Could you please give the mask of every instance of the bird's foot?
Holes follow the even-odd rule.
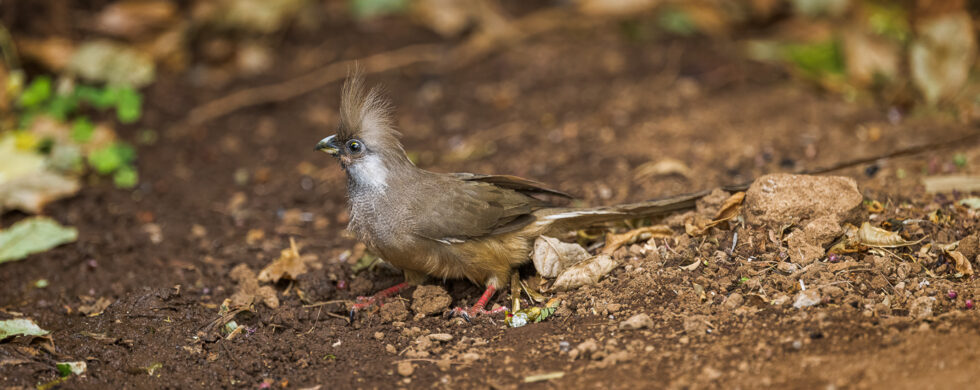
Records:
[[[470,308],[466,309],[467,308],[458,307],[449,312],[449,317],[463,317],[468,323],[471,319],[481,315],[491,315],[505,312],[507,308],[502,306],[489,310],[485,310],[485,307],[491,297],[495,294],[496,288],[489,285],[479,300]]]
[[[379,292],[371,296],[359,296],[355,298],[355,302],[351,307],[349,314],[350,319],[352,322],[356,314],[359,311],[372,306],[382,306],[385,299],[409,287],[409,283],[403,282]]]

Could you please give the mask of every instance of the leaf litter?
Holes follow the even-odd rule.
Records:
[[[42,252],[63,244],[73,242],[77,239],[78,234],[75,228],[62,226],[58,222],[46,217],[32,217],[23,220],[6,229],[0,230],[0,263],[19,260],[31,254]]]

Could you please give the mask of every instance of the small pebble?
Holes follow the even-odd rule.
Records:
[[[971,299],[967,299],[965,302],[965,308],[968,310],[972,310],[974,306],[973,300]]]
[[[406,377],[411,376],[414,372],[415,366],[410,362],[408,361],[398,362],[397,371],[399,375]]]
[[[570,349],[570,343],[567,341],[560,341],[559,344],[559,348],[561,352],[568,352]]]
[[[384,339],[384,333],[380,332],[375,332],[374,334],[374,338],[377,340],[381,340]]]
[[[434,333],[427,336],[432,340],[444,342],[450,341],[454,338],[451,334],[443,333]]]

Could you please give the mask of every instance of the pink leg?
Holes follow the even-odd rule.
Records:
[[[490,310],[485,310],[486,305],[496,292],[496,287],[489,285],[476,303],[469,309],[465,309],[457,307],[450,313],[454,316],[461,316],[467,320],[478,315],[490,315],[503,312],[508,308],[504,307],[500,307]]]
[[[411,286],[407,282],[403,282],[381,291],[369,297],[360,296],[356,298],[357,303],[354,304],[351,310],[353,312],[376,304],[380,306],[385,298],[387,298]]]

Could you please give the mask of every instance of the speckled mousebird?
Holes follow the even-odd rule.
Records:
[[[350,313],[376,303],[405,288],[422,283],[430,276],[441,279],[467,279],[487,288],[484,293],[471,309],[454,309],[452,313],[469,318],[476,315],[495,313],[504,309],[488,311],[484,308],[497,289],[506,287],[513,268],[527,262],[534,241],[538,236],[558,233],[594,224],[662,213],[690,207],[697,196],[595,208],[556,207],[548,199],[571,198],[563,192],[545,188],[537,182],[513,176],[463,173],[437,173],[418,168],[407,157],[391,118],[391,106],[377,88],[365,90],[363,78],[355,72],[346,82],[342,90],[339,127],[336,133],[316,143],[316,149],[336,157],[346,174],[350,217],[348,229],[373,252],[404,272],[406,281],[369,297],[360,297]]]

